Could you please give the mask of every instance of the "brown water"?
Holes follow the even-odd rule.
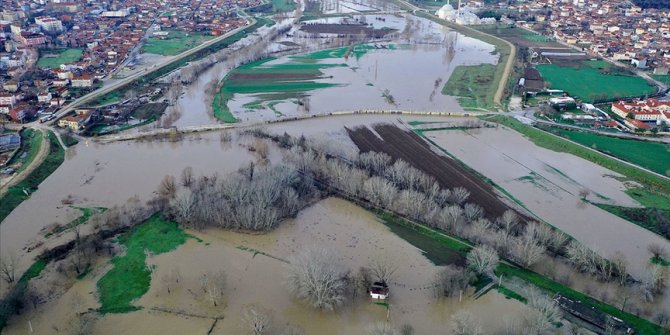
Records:
[[[165,175],[179,176],[182,170],[188,166],[192,167],[196,176],[216,173],[223,175],[249,163],[254,157],[238,144],[224,144],[220,142],[218,134],[207,134],[200,137],[189,137],[179,142],[120,142],[102,145],[91,142],[84,142],[70,149],[65,162],[39,186],[39,190],[14,210],[0,225],[0,251],[5,252],[12,250],[19,251],[39,238],[39,230],[54,222],[67,223],[81,214],[77,210],[61,205],[61,200],[70,195],[77,199],[75,206],[86,207],[100,206],[111,207],[124,204],[129,197],[138,196],[143,201],[148,200]],[[25,269],[29,264],[29,259],[25,257],[21,268]]]
[[[521,135],[504,127],[496,129],[484,129],[466,132],[460,130],[427,132],[428,137],[450,153],[478,172],[491,179],[520,201],[531,211],[542,219],[567,233],[604,256],[610,257],[620,250],[629,261],[629,269],[635,277],[640,278],[651,255],[647,252],[647,246],[652,243],[658,243],[668,249],[670,244],[667,240],[588,203],[581,201],[579,192],[585,189],[590,190],[590,195],[586,198],[591,201],[626,206],[640,206],[624,193],[625,187],[622,183],[611,177],[618,174],[575,156],[538,147]]]
[[[448,329],[451,315],[460,309],[468,309],[482,322],[484,330],[489,333],[504,327],[506,319],[516,318],[526,311],[526,306],[514,300],[508,300],[493,291],[477,300],[465,298],[459,303],[458,298],[441,300],[434,299],[429,287],[437,268],[424,257],[420,251],[392,233],[368,212],[343,200],[331,198],[321,201],[301,212],[296,219],[286,222],[273,232],[265,235],[250,235],[214,230],[193,233],[204,241],[191,240],[171,253],[149,257],[148,262],[156,266],[150,291],[135,304],[143,307],[142,311],[118,315],[105,315],[95,323],[94,334],[137,333],[138,329],[144,334],[174,334],[178,333],[205,334],[214,317],[223,317],[214,328],[214,334],[243,334],[240,318],[243,305],[258,304],[272,311],[274,325],[271,333],[276,333],[287,323],[303,326],[307,334],[363,334],[370,323],[386,320],[386,309],[362,299],[335,312],[316,311],[291,298],[284,285],[285,265],[280,259],[286,259],[304,247],[315,245],[326,247],[336,251],[341,262],[354,271],[374,257],[385,257],[394,261],[399,266],[391,285],[390,322],[397,326],[407,323],[413,324],[417,334],[436,334]],[[79,282],[61,298],[28,315],[16,318],[8,328],[8,334],[27,334],[27,320],[34,320],[33,326],[37,333],[48,333],[54,323],[58,328],[67,328],[65,323],[72,317],[64,306],[75,293],[85,296],[81,308],[98,307],[97,303],[89,293],[94,289],[94,283],[105,271],[98,271],[93,278]],[[227,277],[227,287],[223,304],[215,308],[200,290],[199,279],[203,273],[224,270]],[[176,271],[181,274],[180,287],[168,294],[162,277]],[[178,310],[201,317],[184,317],[151,310],[156,307],[169,310]],[[253,248],[273,257],[242,250],[237,247]]]

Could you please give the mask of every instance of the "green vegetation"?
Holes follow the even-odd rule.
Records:
[[[633,223],[660,235],[666,238],[670,238],[670,209],[650,208],[639,208],[625,207],[602,204],[596,204],[597,206],[622,218]]]
[[[647,186],[649,190],[659,194],[670,194],[670,181],[640,169],[621,162],[605,155],[588,149],[546,132],[523,124],[514,118],[499,115],[491,117],[486,117],[486,120],[493,121],[505,125],[526,136],[538,146],[559,152],[564,152],[575,155],[623,175],[627,178]]]
[[[656,192],[653,192],[646,188],[641,188],[636,188],[627,189],[626,193],[645,207],[652,208],[656,208],[670,210],[670,195],[667,194],[663,195]]]
[[[29,194],[37,190],[39,184],[58,168],[64,160],[64,150],[60,145],[55,135],[50,131],[48,135],[49,141],[49,153],[44,161],[22,181],[9,188],[7,192],[0,200],[0,223],[22,202],[29,197]]]
[[[43,138],[43,132],[28,128],[20,131],[21,141],[21,146],[17,152],[8,163],[7,166],[20,162],[21,165],[17,172],[23,171],[34,159],[39,151]]]
[[[600,70],[601,63],[591,64],[586,62],[574,67],[551,64],[545,64],[537,65],[537,69],[550,87],[563,90],[576,97],[588,102],[609,101],[625,97],[634,97],[652,94],[656,92],[655,87],[642,78],[634,75],[624,75],[620,73],[610,74],[611,69],[610,67]]]
[[[118,237],[118,241],[127,248],[125,255],[114,257],[111,261],[113,268],[106,273],[97,283],[101,306],[100,313],[123,313],[140,309],[130,303],[139,298],[149,290],[151,279],[151,271],[146,264],[147,252],[155,254],[162,254],[173,250],[185,243],[190,236],[174,223],[165,220],[155,214],[144,223],[135,227],[129,232]]]
[[[384,212],[376,212],[375,214],[380,218],[382,223],[388,227],[392,232],[416,247],[422,250],[423,255],[436,265],[460,264],[464,265],[464,256],[471,248],[467,243],[460,240],[426,227],[412,224]]]
[[[181,31],[173,30],[168,32],[168,36],[151,36],[148,40],[142,47],[142,52],[162,55],[167,56],[174,56],[193,48],[213,38],[214,36],[205,34],[200,32],[189,33]]]
[[[595,134],[595,133],[563,129],[561,128],[552,128],[549,130],[553,133],[618,158],[643,167],[664,175],[670,173],[670,146],[659,142],[640,141],[631,139],[625,139]]]
[[[101,97],[97,98],[94,102],[91,103],[91,105],[100,106],[107,105],[115,103],[120,102],[122,98],[121,93],[118,89],[114,91],[110,92]]]
[[[652,75],[654,74],[650,75],[653,79],[657,80],[666,85],[670,85],[670,75]]]
[[[89,208],[81,207],[77,207],[71,206],[71,207],[81,211],[82,215],[65,225],[58,226],[54,229],[45,235],[45,237],[49,237],[53,235],[56,235],[69,230],[87,222],[94,215],[106,211],[106,208],[102,207]]]
[[[660,265],[666,267],[670,267],[670,261],[660,257],[653,257],[650,259],[650,263]]]
[[[61,137],[66,147],[70,147],[79,143],[79,142],[72,134],[68,133],[61,135]]]
[[[497,88],[492,84],[496,70],[496,66],[489,64],[472,66],[457,66],[442,89],[442,94],[447,95],[457,96],[460,106],[466,109],[485,109],[490,110],[494,109],[493,100]]]
[[[592,297],[572,289],[554,281],[529,270],[517,267],[509,264],[501,263],[496,269],[496,275],[502,275],[508,278],[513,277],[519,278],[540,288],[553,294],[558,293],[570,299],[580,301],[584,304],[595,308],[603,312],[622,320],[635,328],[636,334],[660,334],[661,329],[658,325],[612,306],[599,301]]]
[[[272,10],[275,12],[289,12],[294,10],[296,6],[296,3],[292,0],[272,0]]]
[[[437,23],[450,28],[466,36],[471,37],[492,45],[495,47],[495,51],[500,54],[500,57],[498,63],[495,67],[495,72],[492,80],[489,85],[489,89],[491,92],[486,94],[486,97],[490,97],[490,101],[487,100],[484,105],[489,106],[495,106],[493,99],[502,79],[509,58],[512,52],[512,48],[508,42],[499,38],[466,26],[460,25],[455,23],[440,19],[434,15],[419,10],[415,15],[426,18]]]
[[[507,298],[510,299],[514,299],[519,301],[523,303],[527,303],[527,299],[514,291],[503,286],[499,286],[495,285],[495,290],[502,294]]]
[[[83,54],[83,49],[69,48],[71,49],[47,50],[42,50],[40,57],[36,65],[41,68],[58,68],[62,64],[66,64],[75,62],[80,60]]]
[[[279,64],[267,64],[275,58],[265,59],[243,65],[230,72],[223,80],[223,84],[219,92],[215,95],[212,105],[215,117],[229,123],[238,122],[229,109],[228,102],[237,94],[249,94],[255,99],[242,106],[248,109],[258,109],[267,108],[271,109],[279,102],[294,99],[299,101],[307,96],[307,92],[317,89],[336,86],[336,84],[318,82],[317,80],[325,77],[322,70],[333,67],[345,67],[347,64],[322,64],[317,61],[321,59],[343,57],[348,53],[349,48],[339,48],[339,49],[319,51],[305,55],[289,57],[287,62]]]

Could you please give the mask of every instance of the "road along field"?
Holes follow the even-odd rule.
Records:
[[[507,210],[513,207],[509,204],[505,203],[492,187],[474,173],[467,169],[458,162],[447,157],[439,155],[432,150],[430,146],[417,135],[411,132],[405,131],[394,125],[383,124],[374,126],[372,130],[366,127],[348,130],[350,137],[362,152],[372,151],[383,152],[395,159],[402,159],[418,169],[435,178],[442,188],[464,187],[469,190],[471,194],[469,200],[485,209],[486,216],[492,219],[498,218]],[[528,215],[524,219],[529,220]]]
[[[670,244],[667,240],[584,201],[631,207],[641,206],[626,194],[626,183],[619,181],[620,175],[583,159],[565,153],[561,153],[538,147],[520,134],[504,127],[468,131],[452,130],[423,132],[428,139],[465,164],[501,187],[515,199],[539,218],[560,229],[607,258],[618,252],[623,253],[628,260],[631,273],[638,278],[642,276],[650,256],[646,247],[651,243],[657,243],[669,248]]]

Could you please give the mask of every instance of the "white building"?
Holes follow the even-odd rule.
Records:
[[[41,16],[35,18],[35,23],[43,30],[41,31],[50,32],[59,32],[63,31],[63,26],[61,21],[57,19],[47,16]]]

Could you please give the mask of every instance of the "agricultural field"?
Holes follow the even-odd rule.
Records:
[[[474,29],[490,34],[508,41],[518,46],[525,47],[541,48],[544,47],[563,47],[562,45],[554,41],[550,38],[525,29],[508,25],[497,24],[495,25],[484,25],[474,26]],[[569,52],[570,49],[566,48],[565,51]]]
[[[148,53],[157,54],[165,56],[173,56],[195,47],[213,38],[215,36],[207,35],[199,32],[189,33],[173,30],[165,37],[154,36],[150,37],[146,43],[142,47],[142,53]]]
[[[66,64],[75,62],[81,59],[83,53],[83,49],[73,48],[69,49],[49,50],[44,50],[40,51],[40,57],[36,65],[41,68],[57,68],[62,64]]]
[[[496,69],[495,65],[486,64],[477,66],[460,66],[454,69],[452,74],[442,90],[442,94],[457,96],[460,106],[467,110],[491,110],[495,108],[492,104],[497,87],[493,83]]]
[[[634,75],[625,75],[606,67],[600,62],[594,63],[590,61],[582,61],[571,65],[541,64],[536,66],[547,84],[550,88],[563,90],[572,96],[579,98],[586,102],[594,102],[614,100],[619,98],[630,97],[638,97],[656,93],[656,88],[644,79]]]
[[[591,148],[651,170],[663,175],[670,175],[670,147],[666,144],[656,142],[638,141],[630,139],[625,139],[600,135],[588,132],[583,132],[558,128],[551,128],[551,132]]]

